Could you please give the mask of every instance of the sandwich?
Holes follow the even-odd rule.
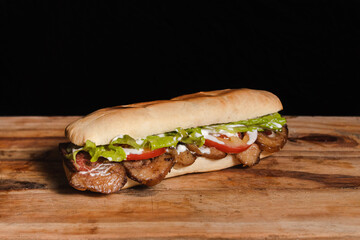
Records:
[[[63,164],[69,184],[76,189],[83,191],[87,190],[102,193],[112,193],[138,185],[154,186],[167,178],[193,173],[202,172],[217,171],[237,165],[250,167],[258,163],[261,159],[282,149],[288,139],[288,131],[286,120],[279,113],[283,108],[281,102],[278,97],[268,91],[247,89],[227,89],[221,90],[195,93],[176,97],[170,100],[164,100],[145,102],[100,109],[69,124],[65,130],[65,135],[71,141],[58,145],[63,157]]]

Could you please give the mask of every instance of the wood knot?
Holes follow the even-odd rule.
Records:
[[[4,179],[0,181],[0,190],[20,190],[39,189],[45,189],[47,188],[46,184],[39,183],[35,182],[23,181],[19,181],[8,179]]]

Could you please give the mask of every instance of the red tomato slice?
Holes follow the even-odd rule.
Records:
[[[126,160],[141,160],[153,158],[158,156],[166,152],[166,148],[158,148],[160,149],[150,150],[145,150],[140,154],[128,154]]]
[[[246,143],[249,139],[249,138],[246,134],[243,139],[239,139],[241,138],[235,136],[231,137],[230,138],[222,135],[218,137],[215,138],[220,141],[224,143],[224,144],[207,139],[205,139],[205,141],[204,145],[208,146],[209,147],[214,147],[221,151],[228,153],[238,153],[244,151],[251,146]]]

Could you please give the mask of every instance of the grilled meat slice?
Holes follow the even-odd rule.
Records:
[[[173,157],[170,153],[166,153],[154,158],[145,160],[127,161],[123,161],[123,164],[126,170],[128,177],[135,181],[148,186],[152,186],[157,184],[161,182],[170,171],[173,166],[175,162]]]
[[[76,189],[83,191],[88,190],[94,192],[107,193],[107,194],[116,192],[120,191],[122,187],[126,184],[127,178],[125,169],[122,164],[116,163],[101,163],[98,167],[90,171],[73,171],[65,167],[67,177],[70,185]]]
[[[108,193],[118,192],[125,185],[127,181],[126,171],[121,163],[116,163],[110,162],[103,158],[101,158],[95,163],[90,162],[90,155],[85,152],[79,152],[76,156],[76,162],[65,157],[63,161],[65,171],[70,185],[76,189],[83,191],[88,190],[95,192]],[[64,156],[70,153],[68,151],[68,144],[60,144],[59,147]]]
[[[258,136],[256,142],[259,146],[261,150],[271,153],[279,151],[285,144],[287,142],[288,136],[288,130],[287,125],[282,126],[282,131],[277,132],[273,131],[270,131],[258,132]]]
[[[248,166],[252,166],[256,164],[260,161],[260,156],[261,150],[258,145],[254,143],[249,148],[242,152],[235,154],[235,156],[243,165]]]
[[[205,157],[211,159],[220,159],[226,157],[227,153],[223,152],[219,150],[214,147],[208,147],[204,145],[203,146],[199,148],[197,145],[193,144],[186,144],[186,146],[190,151],[195,152],[196,155]]]
[[[194,163],[196,159],[197,158],[195,154],[194,154],[186,148],[186,146],[182,144],[179,144],[176,149],[174,148],[169,148],[168,151],[174,158],[174,160],[176,164],[176,166],[188,166]]]

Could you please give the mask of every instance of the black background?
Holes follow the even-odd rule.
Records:
[[[160,99],[167,99],[183,94],[206,90],[244,87],[269,90],[279,96],[284,106],[283,115],[360,115],[358,93],[360,41],[359,26],[359,1],[164,1],[17,1],[0,1],[1,27],[0,115],[82,115],[103,107]]]

